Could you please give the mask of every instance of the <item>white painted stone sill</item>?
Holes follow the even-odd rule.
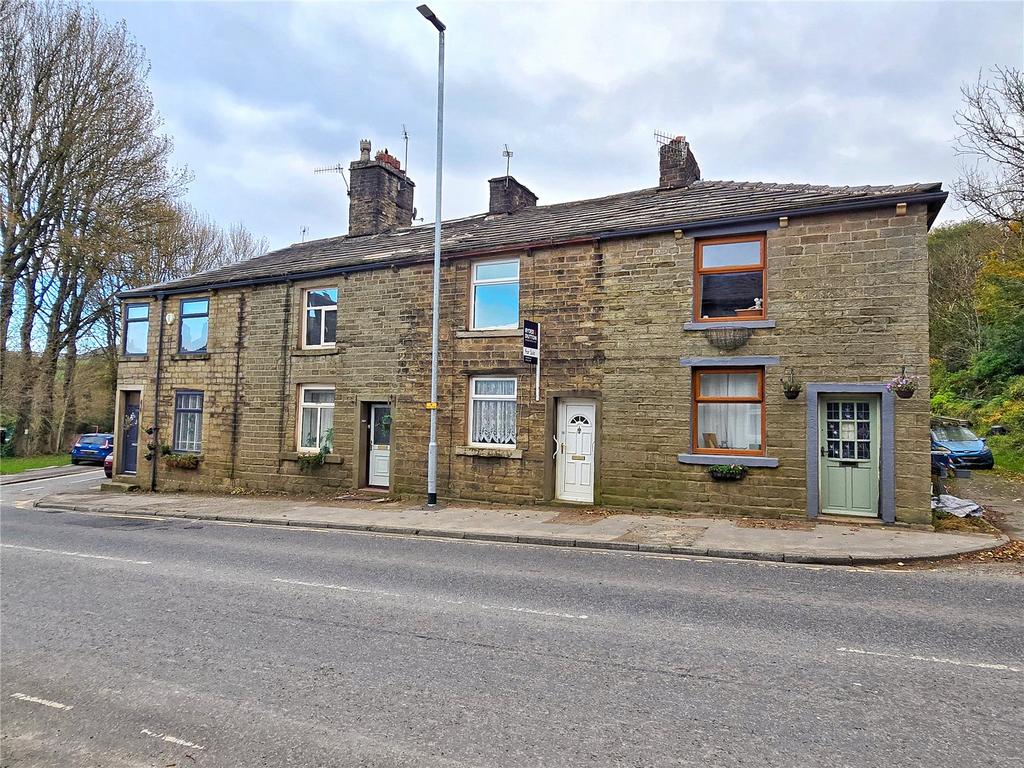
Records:
[[[522,449],[497,448],[474,446],[458,446],[455,449],[455,455],[478,457],[513,459],[520,460],[524,457]]]
[[[744,320],[703,322],[691,321],[683,323],[683,329],[687,331],[700,331],[712,329],[765,329],[777,327],[775,319],[762,319],[760,320]]]
[[[463,329],[455,330],[455,337],[461,339],[482,338],[507,337],[522,337],[522,332],[521,328],[513,328],[509,329],[470,330]]]
[[[677,459],[680,464],[701,465],[706,466],[724,464],[733,464],[750,467],[778,468],[779,460],[775,458],[760,456],[738,455],[696,454],[678,454]]]
[[[317,356],[338,354],[339,349],[335,346],[330,346],[328,347],[304,348],[296,349],[291,352],[295,356]]]

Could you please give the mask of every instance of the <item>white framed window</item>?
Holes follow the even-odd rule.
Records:
[[[338,288],[320,287],[303,291],[303,303],[304,307],[302,335],[302,348],[334,347],[336,339]]]
[[[505,447],[514,448],[516,443],[516,413],[517,381],[515,377],[474,377],[470,379],[469,398],[469,442],[474,445],[488,447]]]
[[[149,324],[149,304],[129,303],[124,306],[123,339],[123,354],[128,355],[143,355],[147,353],[147,347]]]
[[[175,393],[174,432],[173,439],[173,450],[177,452],[190,453],[200,453],[202,442],[202,420],[204,395],[202,391],[186,390],[180,390]]]
[[[326,446],[329,453],[333,448],[333,423],[335,399],[334,387],[312,386],[301,386],[300,391],[300,403],[297,428],[298,432],[297,446],[299,452],[319,452],[322,446]]]
[[[492,260],[476,262],[471,265],[470,315],[472,330],[478,330],[519,328],[519,259],[510,260]]]

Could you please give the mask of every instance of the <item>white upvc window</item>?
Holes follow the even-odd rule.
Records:
[[[174,431],[173,436],[173,451],[184,453],[200,453],[202,445],[202,421],[204,396],[203,392],[194,390],[180,390],[175,393]]]
[[[297,428],[298,432],[297,446],[298,452],[318,453],[324,445],[329,453],[333,446],[333,425],[335,398],[335,391],[333,387],[313,386],[314,385],[300,387],[299,399],[300,403]]]
[[[491,260],[476,262],[471,265],[470,316],[472,330],[486,330],[519,328],[519,259]]]
[[[335,347],[336,338],[338,289],[329,287],[320,287],[303,290],[303,307],[302,348],[308,348]]]
[[[485,447],[501,447],[514,448],[516,444],[516,413],[517,381],[515,377],[474,377],[470,379],[469,398],[469,442],[473,445]]]

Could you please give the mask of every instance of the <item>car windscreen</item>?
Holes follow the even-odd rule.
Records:
[[[82,445],[101,445],[109,439],[103,435],[85,435],[80,438],[79,443]]]
[[[979,439],[970,429],[956,425],[942,425],[934,426],[932,430],[936,440],[946,442],[954,442],[975,441]]]

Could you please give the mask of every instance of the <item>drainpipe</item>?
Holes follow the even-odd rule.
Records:
[[[166,300],[166,294],[161,294],[160,301],[158,345],[156,359],[156,370],[154,386],[153,403],[154,408],[152,440],[155,446],[152,452],[151,463],[151,491],[155,491],[157,484],[157,468],[159,453],[159,401],[164,341],[164,335]]]
[[[246,311],[246,293],[244,289],[239,293],[238,320],[238,328],[236,337],[233,405],[231,435],[231,461],[230,478],[234,481],[236,469],[238,442],[240,396],[240,379],[241,357],[243,345],[243,333]]]
[[[290,342],[292,337],[291,320],[291,300],[294,289],[294,281],[287,281],[285,289],[284,305],[283,309],[284,317],[281,352],[281,374],[279,394],[279,455],[285,451],[285,434],[286,398],[287,384],[290,372]],[[281,462],[279,457],[277,465],[279,475],[281,470]]]

